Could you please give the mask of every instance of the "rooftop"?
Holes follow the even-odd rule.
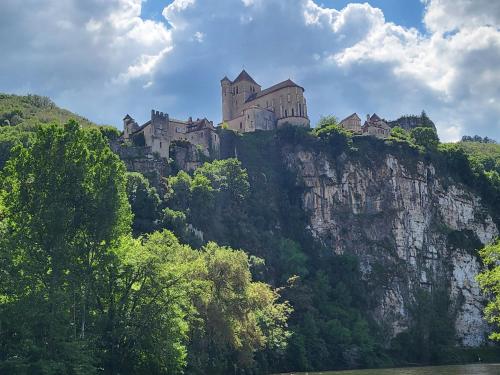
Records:
[[[248,81],[259,86],[260,86],[247,72],[243,69],[242,71],[233,82],[234,83],[242,81]]]
[[[271,93],[278,90],[288,87],[298,87],[304,90],[303,88],[292,81],[292,80],[288,79],[284,81],[279,83],[259,92],[250,95],[246,102],[249,102],[256,99]]]

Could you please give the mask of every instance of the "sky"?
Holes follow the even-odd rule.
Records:
[[[263,88],[290,78],[305,88],[309,114],[313,124],[323,115],[334,115],[341,119],[356,111],[361,117],[374,112],[390,121],[404,114],[420,114],[423,109],[436,124],[442,141],[457,141],[463,135],[480,135],[500,139],[500,0],[371,0],[359,3],[342,0],[25,0],[0,0],[0,92],[23,94],[30,93],[49,96],[59,105],[99,123],[122,127],[122,118],[128,113],[140,123],[147,120],[152,108],[179,119],[206,117],[218,124],[221,119],[220,79],[226,75],[233,80],[244,67]]]

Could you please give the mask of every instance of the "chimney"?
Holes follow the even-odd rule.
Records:
[[[370,119],[370,115],[368,114],[366,116],[368,122]]]

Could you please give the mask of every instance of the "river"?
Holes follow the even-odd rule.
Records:
[[[362,370],[336,371],[330,372],[286,373],[280,375],[500,375],[500,364],[473,364],[471,365],[437,366],[429,367],[416,367],[406,368],[384,369]]]

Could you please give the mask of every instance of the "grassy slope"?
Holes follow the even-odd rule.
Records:
[[[0,93],[0,125],[5,125],[5,120],[9,121],[11,125],[15,125],[25,129],[29,129],[41,124],[51,123],[53,122],[64,123],[71,119],[74,119],[84,126],[95,126],[95,124],[86,119],[67,110],[57,107],[49,98],[35,95],[19,96]]]
[[[483,165],[485,171],[496,171],[500,174],[500,144],[485,143],[473,142],[460,142],[459,144],[461,148],[465,151],[468,156]]]
[[[84,127],[96,127],[98,126],[87,119],[57,106],[49,98],[35,95],[20,96],[0,93],[0,170],[9,156],[11,147],[18,141],[27,142],[31,133],[39,126],[44,124],[53,123],[63,124],[67,122],[71,119],[75,120]],[[113,127],[109,126],[101,127],[112,132],[117,130]]]

